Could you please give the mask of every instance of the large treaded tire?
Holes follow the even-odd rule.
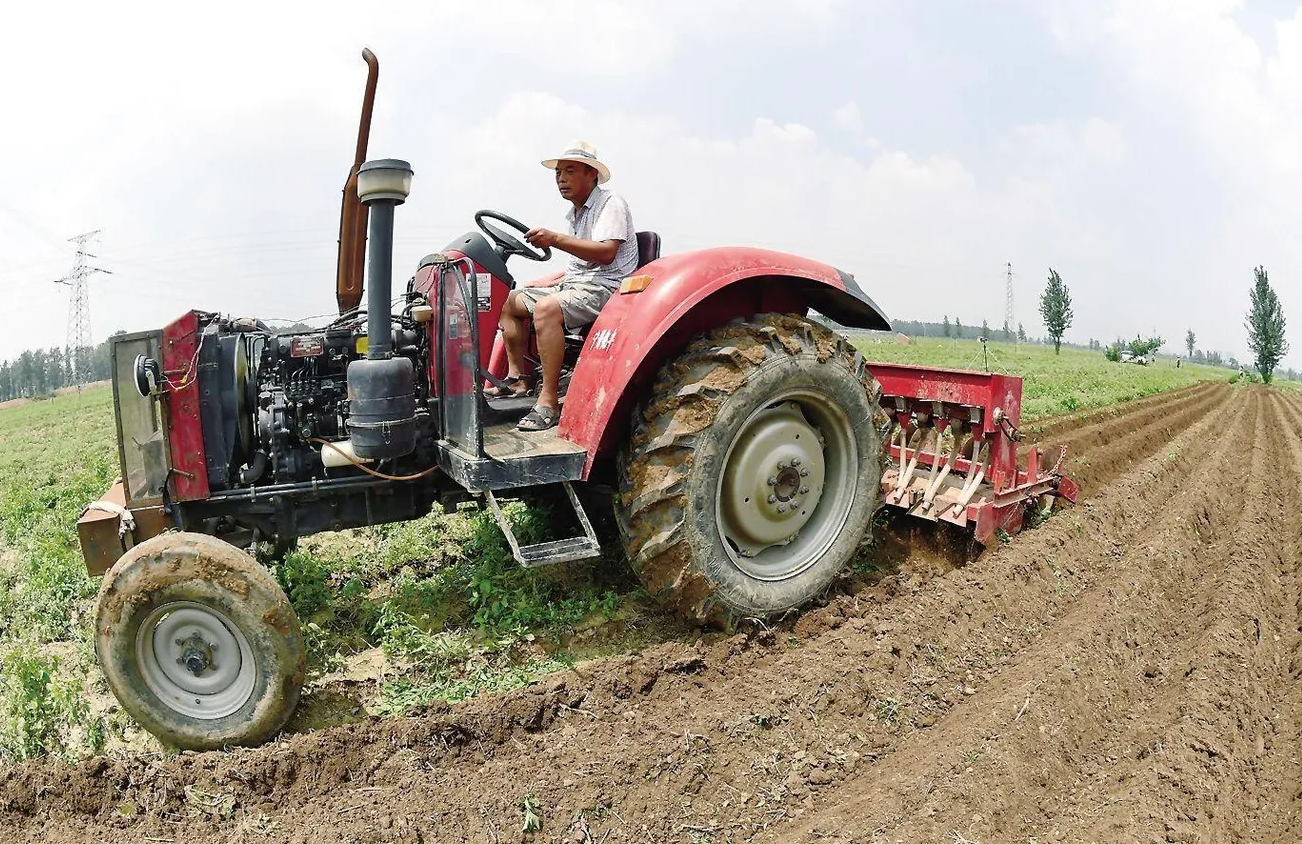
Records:
[[[660,597],[670,610],[693,621],[720,624],[747,617],[768,618],[803,605],[823,593],[860,547],[879,502],[884,453],[882,434],[886,418],[879,406],[880,388],[866,366],[863,356],[841,337],[801,316],[770,314],[732,323],[701,336],[658,373],[650,398],[635,412],[631,438],[618,460],[619,488],[615,510],[629,562],[650,592]],[[841,489],[851,489],[849,498],[828,494],[813,506],[832,508],[817,545],[810,545],[809,560],[795,562],[790,576],[762,579],[747,571],[737,545],[724,537],[729,518],[721,509],[723,477],[732,465],[731,450],[749,424],[784,396],[803,395],[816,406],[827,405],[828,426],[843,426],[842,440],[855,461],[842,474]],[[794,540],[791,551],[777,550],[798,558],[801,553]]]
[[[235,745],[256,745],[273,736],[291,718],[306,676],[306,653],[298,619],[277,581],[247,553],[216,538],[204,534],[173,532],[154,537],[132,548],[105,574],[96,605],[95,648],[97,659],[117,700],[139,725],[163,741],[181,749],[203,750]],[[196,631],[200,649],[209,649],[210,664],[187,676],[179,667]],[[195,693],[201,681],[217,683]]]

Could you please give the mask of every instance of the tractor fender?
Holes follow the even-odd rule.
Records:
[[[769,312],[805,314],[812,308],[846,326],[887,331],[892,326],[882,310],[864,293],[852,276],[823,263],[780,252],[748,247],[720,247],[665,256],[639,269],[636,275],[652,278],[641,292],[614,293],[590,329],[568,389],[557,433],[586,449],[588,455],[584,473],[586,479],[599,459],[610,454],[628,435],[627,420],[634,403],[644,398],[657,369],[687,346],[692,337],[735,320]]]

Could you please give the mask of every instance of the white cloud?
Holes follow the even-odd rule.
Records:
[[[1060,121],[1026,124],[1016,127],[1014,134],[1005,147],[1009,152],[1026,160],[1048,165],[1062,172],[1073,167],[1120,163],[1126,156],[1126,143],[1122,128],[1116,124],[1097,116],[1076,124]]]
[[[856,103],[851,102],[837,109],[833,114],[833,125],[838,129],[856,136],[863,132],[864,126],[862,117],[859,108]]]
[[[1265,263],[1288,314],[1302,314],[1302,245],[1293,232],[1302,188],[1302,8],[1270,24],[1274,43],[1254,39],[1242,26],[1243,3],[1235,0],[1059,0],[1044,7],[1062,47],[1077,55],[1090,55],[1127,95],[1116,107],[1132,111],[1131,122],[1143,126],[1153,165],[1162,165],[1162,157],[1176,157],[1188,183],[1200,185],[1197,194],[1183,196],[1184,206],[1164,210],[1177,224],[1182,215],[1198,218],[1206,233],[1172,231],[1161,273],[1197,292],[1181,304],[1187,320],[1207,327],[1198,334],[1212,344],[1246,354],[1241,325],[1254,265]],[[1178,204],[1185,186],[1176,181],[1161,187]],[[1291,360],[1296,367],[1302,343],[1295,342]],[[1105,132],[1092,142],[1113,148]]]
[[[437,197],[418,175],[411,204],[400,216],[398,228],[423,226],[449,198],[466,197],[456,214],[468,218],[475,197],[531,224],[558,226],[564,209],[529,138],[564,140],[574,133],[594,141],[615,171],[611,186],[629,199],[637,226],[661,232],[667,252],[725,244],[754,244],[804,254],[854,272],[891,316],[957,314],[970,323],[1002,321],[1003,299],[989,294],[1007,259],[1020,256],[1047,267],[1050,254],[1069,262],[1098,248],[1087,224],[1074,217],[1059,185],[1034,176],[985,185],[963,162],[951,156],[920,157],[898,148],[862,155],[842,153],[807,126],[758,117],[746,132],[732,137],[705,137],[672,120],[633,113],[592,112],[549,94],[533,93],[511,96],[493,118],[463,134],[455,146],[456,173],[439,182]],[[1027,281],[1022,319],[1033,325]],[[410,260],[425,247],[408,245]],[[534,268],[520,265],[516,271],[528,275]]]

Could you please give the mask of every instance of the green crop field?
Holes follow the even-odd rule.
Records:
[[[627,651],[689,632],[658,612],[619,558],[549,570],[516,569],[500,532],[488,516],[472,510],[410,522],[312,537],[271,566],[301,617],[309,650],[310,683],[291,729],[302,729],[368,714],[408,713],[430,703],[509,688],[586,658]],[[118,709],[94,663],[91,617],[98,581],[86,577],[77,547],[75,525],[83,507],[107,488],[118,474],[109,388],[97,387],[84,392],[0,409],[0,761],[48,755],[72,758],[119,747],[159,748]],[[1026,377],[1024,420],[1114,403],[1208,379],[1230,379],[1230,371],[1160,362],[1151,368],[1108,363],[1099,353],[991,344],[989,369]],[[869,360],[981,369],[982,349],[976,341],[923,340],[908,345],[855,338]],[[527,542],[549,535],[554,520],[545,505],[511,507],[511,515]]]
[[[1149,366],[1108,362],[1102,353],[1064,347],[1059,355],[1054,354],[1052,347],[1030,344],[989,343],[984,351],[979,341],[930,338],[916,338],[910,344],[896,343],[893,338],[860,334],[851,338],[869,361],[981,370],[988,365],[988,371],[1022,376],[1024,380],[1022,417],[1024,421],[1123,402],[1207,380],[1231,380],[1237,371],[1185,363],[1176,369],[1173,360],[1161,359]]]

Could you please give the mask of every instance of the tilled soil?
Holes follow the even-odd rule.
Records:
[[[303,842],[897,842],[1265,842],[1302,840],[1302,774],[1298,750],[1302,697],[1302,520],[1295,497],[1302,484],[1302,396],[1274,389],[1201,385],[1104,412],[1051,421],[1038,427],[1045,445],[1070,444],[1068,471],[1083,482],[1082,501],[1001,548],[959,568],[912,556],[883,578],[781,626],[654,647],[638,656],[595,662],[516,692],[434,710],[418,718],[370,721],[287,737],[265,748],[171,757],[98,758],[75,766],[31,762],[0,773],[0,841]]]

